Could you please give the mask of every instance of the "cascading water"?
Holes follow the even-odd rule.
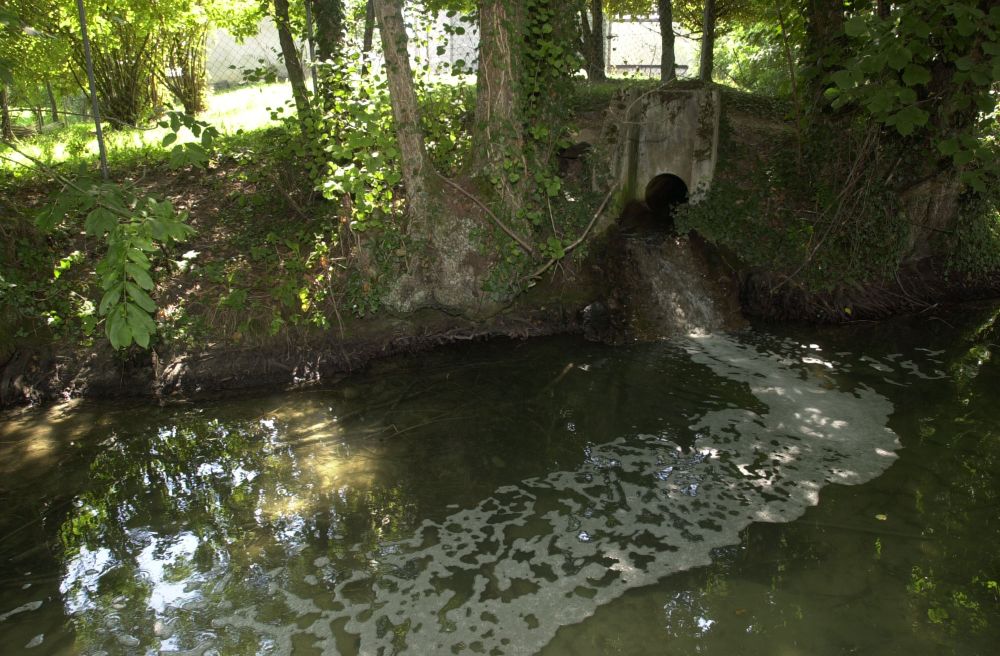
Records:
[[[741,323],[736,287],[730,276],[715,262],[709,247],[697,236],[677,236],[673,229],[673,210],[686,199],[686,189],[672,196],[663,193],[663,185],[656,185],[656,179],[649,184],[652,192],[647,194],[647,202],[629,206],[619,223],[622,237],[616,249],[614,278],[616,282],[617,305],[621,307],[629,336],[641,340],[655,339],[699,333],[708,333],[737,328]]]
[[[624,255],[638,276],[633,282],[633,326],[640,337],[659,337],[720,331],[733,326],[735,318],[734,307],[730,289],[713,274],[707,264],[687,238],[666,237],[658,240],[627,239],[624,245]]]

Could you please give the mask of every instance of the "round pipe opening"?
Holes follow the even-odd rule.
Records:
[[[645,198],[646,204],[655,218],[661,221],[672,223],[674,210],[679,206],[688,202],[688,188],[684,181],[674,174],[666,173],[656,176],[646,185]]]

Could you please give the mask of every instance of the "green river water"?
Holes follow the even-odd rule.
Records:
[[[1000,326],[997,308],[977,307],[955,314],[841,329],[777,328],[613,348],[568,338],[467,345],[378,364],[327,389],[162,407],[150,404],[82,403],[7,415],[0,428],[0,654],[537,654],[884,655],[996,654],[1000,628]]]

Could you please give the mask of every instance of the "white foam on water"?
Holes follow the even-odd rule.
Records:
[[[441,522],[425,521],[412,537],[367,555],[371,565],[328,584],[328,598],[298,596],[295,591],[312,589],[317,572],[285,567],[270,573],[268,588],[299,622],[272,623],[260,618],[252,605],[213,620],[213,627],[252,631],[270,645],[269,653],[292,653],[294,635],[311,637],[324,653],[337,653],[335,625],[356,636],[361,654],[470,652],[532,655],[544,646],[560,627],[579,622],[630,588],[650,584],[668,575],[710,562],[712,549],[739,542],[739,532],[753,521],[788,522],[818,502],[820,490],[828,483],[859,484],[876,477],[894,461],[899,439],[886,425],[893,405],[869,388],[834,390],[826,377],[815,377],[798,359],[766,352],[728,337],[696,336],[684,343],[692,359],[719,376],[745,385],[768,410],[761,413],[733,408],[709,412],[691,423],[698,437],[687,451],[663,435],[637,434],[589,448],[582,466],[502,487],[473,508],[459,509]]]

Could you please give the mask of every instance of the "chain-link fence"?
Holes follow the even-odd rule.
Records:
[[[208,37],[206,62],[207,82],[211,88],[217,91],[265,79],[287,80],[287,72],[281,54],[277,28],[269,16],[260,21],[256,34],[238,39],[224,29],[219,28],[211,31]],[[306,55],[306,47],[304,41],[298,44],[300,54]]]
[[[219,127],[229,131],[261,125],[269,120],[272,110],[291,99],[291,91],[287,84],[288,73],[281,51],[277,27],[273,18],[264,16],[250,35],[238,37],[221,28],[212,29],[204,36],[203,79],[208,88],[206,104],[206,120],[220,122]],[[440,75],[475,71],[478,37],[475,22],[458,14],[442,14],[432,19],[422,12],[415,12],[409,17],[411,54],[419,65],[427,65],[432,73]],[[613,77],[634,76],[655,78],[660,75],[661,40],[658,20],[654,15],[608,19],[605,23],[606,72]],[[40,131],[48,121],[48,98],[38,89],[30,96],[12,88],[11,111],[17,129],[26,133]],[[153,119],[180,100],[172,84],[187,70],[182,66],[168,63],[162,72],[148,75]],[[679,76],[693,76],[697,71],[699,41],[678,33],[674,43]],[[58,96],[59,114],[71,120],[76,116],[80,121],[89,111],[89,105],[80,94],[67,89]],[[303,34],[296,43],[307,81],[311,79],[312,62],[307,40]],[[377,31],[373,50],[366,58],[376,70],[382,65]],[[352,47],[360,47],[360,33],[351,35]]]
[[[634,76],[658,78],[660,76],[662,43],[659,21],[656,16],[635,16],[622,18],[607,22],[606,31],[607,47],[606,51],[607,73],[612,76]],[[697,71],[700,43],[688,35],[677,32],[675,27],[675,56],[678,76],[682,77],[694,75]]]

